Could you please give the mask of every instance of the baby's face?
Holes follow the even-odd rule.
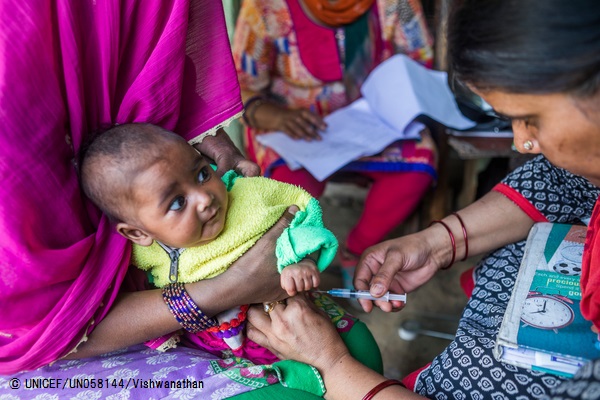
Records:
[[[128,202],[129,208],[128,213],[134,219],[136,224],[155,240],[176,248],[199,246],[215,239],[223,230],[228,207],[228,199],[226,187],[207,162],[194,148],[183,141],[170,141],[161,151],[161,157],[148,162],[144,169],[133,177],[129,193],[132,195]]]

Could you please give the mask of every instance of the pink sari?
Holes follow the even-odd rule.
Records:
[[[33,369],[52,362],[72,350],[104,316],[117,295],[127,269],[130,249],[126,240],[116,234],[106,219],[80,193],[74,161],[76,152],[89,133],[106,124],[147,121],[176,131],[189,140],[224,123],[243,110],[225,28],[221,0],[166,0],[158,1],[114,0],[3,0],[0,4],[0,116],[2,123],[0,169],[2,178],[0,211],[0,375]]]

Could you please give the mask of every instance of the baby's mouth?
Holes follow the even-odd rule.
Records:
[[[208,223],[215,220],[218,216],[220,212],[220,208],[217,208],[210,218],[205,222]]]

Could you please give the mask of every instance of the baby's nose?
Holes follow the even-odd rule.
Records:
[[[196,198],[196,207],[199,213],[201,213],[205,211],[212,203],[214,199],[214,195],[212,193],[204,191],[201,191],[197,193]]]

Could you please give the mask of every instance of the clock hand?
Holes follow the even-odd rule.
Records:
[[[542,309],[539,310],[534,312],[531,312],[531,314],[538,313],[545,313],[546,311],[546,302],[547,302],[545,299]]]

